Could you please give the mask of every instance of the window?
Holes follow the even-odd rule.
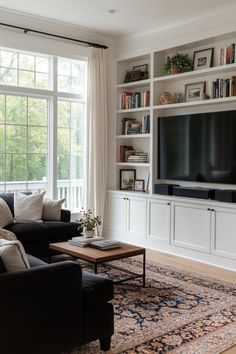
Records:
[[[31,53],[27,53],[5,49],[0,49],[0,191],[22,191],[29,190],[33,192],[44,190],[54,198],[66,197],[65,206],[74,209],[79,209],[83,206],[84,174],[84,146],[86,103],[86,61],[66,58],[60,58]],[[51,82],[58,82],[58,87],[52,87]],[[57,110],[52,108],[57,104]]]

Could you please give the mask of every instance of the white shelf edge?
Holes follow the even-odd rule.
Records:
[[[124,139],[133,138],[131,139],[136,138],[150,138],[150,134],[129,134],[125,135],[118,135],[117,134],[116,139],[121,139],[126,138]]]
[[[174,75],[169,75],[157,77],[153,79],[154,82],[169,81],[174,81],[181,80],[185,78],[201,76],[205,74],[210,74],[215,72],[217,73],[218,72],[231,71],[236,70],[236,63],[232,63],[234,64],[229,64],[225,65],[212,67],[210,68],[187,72]]]
[[[124,88],[134,87],[139,86],[148,86],[150,84],[151,80],[152,79],[144,79],[146,80],[141,80],[132,82],[119,84],[117,85],[117,89]]]
[[[162,110],[176,108],[181,108],[195,106],[201,106],[215,104],[220,104],[232,102],[236,102],[236,96],[232,96],[232,97],[219,98],[215,99],[211,99],[199,101],[195,101],[179,103],[170,104],[162,105],[157,105],[153,106],[153,109],[157,109]]]
[[[142,111],[140,112],[145,111],[150,111],[150,106],[146,107],[134,108],[130,109],[118,110],[116,112],[117,114],[126,113],[138,112]]]
[[[116,165],[119,166],[132,166],[139,167],[137,166],[142,167],[150,167],[150,163],[139,163],[123,162],[116,162]]]

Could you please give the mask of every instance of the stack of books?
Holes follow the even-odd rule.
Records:
[[[219,48],[218,51],[218,65],[223,65],[235,63],[235,43],[234,43],[229,46],[224,48]]]
[[[232,76],[232,78],[230,79],[225,79],[217,78],[212,84],[212,97],[215,98],[219,98],[235,96],[236,94],[236,76]]]
[[[147,163],[148,161],[148,154],[144,152],[136,152],[132,155],[128,156],[128,162],[130,162]]]
[[[95,248],[101,250],[106,250],[118,248],[120,247],[121,243],[120,241],[110,240],[104,240],[100,241],[92,242],[90,245],[90,247]]]
[[[68,240],[68,243],[81,247],[86,247],[90,245],[91,243],[103,240],[105,238],[101,237],[91,237],[91,238],[79,236],[78,237],[74,237],[70,240]]]

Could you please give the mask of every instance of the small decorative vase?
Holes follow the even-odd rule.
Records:
[[[163,92],[160,97],[161,104],[170,104],[174,102],[174,98],[172,94],[169,92]]]
[[[94,237],[95,231],[94,229],[88,229],[84,227],[83,229],[83,233],[85,237],[90,238]]]

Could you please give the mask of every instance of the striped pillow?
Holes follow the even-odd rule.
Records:
[[[4,264],[7,273],[8,272],[12,272],[26,269],[30,268],[29,263],[22,245],[18,240],[11,241],[3,239],[0,239],[0,256]]]

